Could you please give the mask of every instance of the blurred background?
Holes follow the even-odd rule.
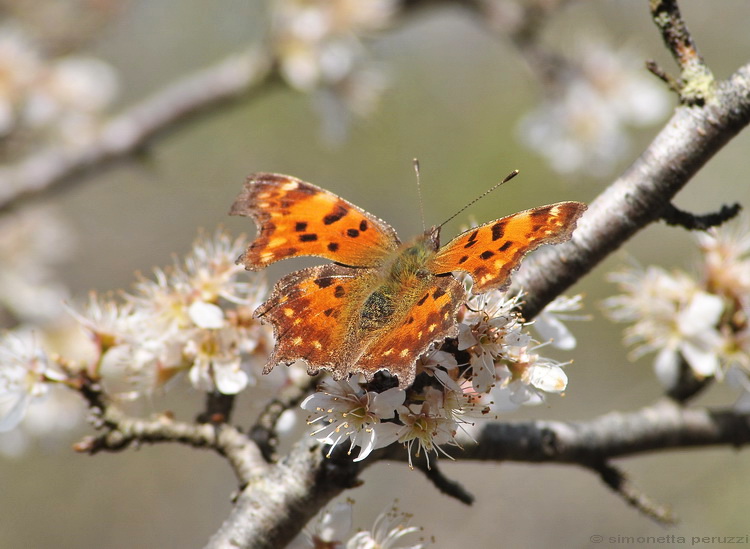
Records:
[[[6,236],[26,222],[40,256],[39,298],[82,303],[91,288],[101,292],[129,288],[137,270],[147,274],[188,250],[201,227],[211,232],[221,224],[233,234],[254,234],[251,220],[226,215],[247,174],[263,170],[290,174],[327,188],[392,224],[404,240],[421,231],[412,158],[420,159],[426,224],[438,224],[513,169],[521,175],[443,229],[446,239],[472,218],[481,223],[526,208],[561,200],[591,201],[641,152],[677,103],[643,67],[644,59],[654,59],[671,74],[677,73],[643,2],[566,2],[536,27],[538,47],[567,59],[575,69],[570,75],[551,69],[536,51],[524,50],[512,34],[526,3],[496,2],[495,19],[485,20],[453,3],[425,2],[402,13],[389,13],[389,2],[375,2],[351,43],[357,68],[343,78],[311,74],[309,65],[293,56],[294,40],[286,37],[290,61],[280,77],[154,141],[136,156],[73,178],[69,183],[4,213]],[[672,507],[681,522],[671,529],[659,526],[629,507],[589,472],[570,467],[440,461],[443,470],[477,497],[471,508],[441,495],[422,476],[402,463],[379,463],[366,470],[363,486],[346,494],[355,500],[355,525],[365,528],[396,498],[439,547],[587,547],[591,536],[746,536],[750,462],[743,452],[724,447],[644,455],[616,462],[647,495]],[[226,517],[236,482],[224,461],[213,454],[172,444],[91,457],[74,453],[70,445],[89,431],[82,406],[73,401],[53,432],[34,437],[29,426],[24,440],[3,435],[0,462],[0,547],[201,547]],[[0,51],[21,32],[39,60],[85,60],[94,85],[82,109],[89,117],[42,130],[50,144],[73,142],[110,113],[119,113],[178,79],[268,40],[270,19],[284,25],[277,3],[252,0],[198,1],[94,0],[30,2],[3,0]],[[631,363],[622,344],[622,326],[604,320],[597,303],[617,290],[605,280],[607,272],[631,261],[691,271],[698,252],[687,232],[660,224],[643,231],[568,293],[585,293],[585,310],[594,321],[570,323],[579,346],[555,358],[572,360],[566,394],[509,415],[508,419],[588,420],[606,412],[635,410],[660,396],[650,356]],[[741,0],[725,0],[720,11],[710,3],[686,0],[679,4],[703,56],[719,79],[748,61],[750,5]],[[745,131],[721,151],[676,199],[677,206],[704,214],[730,202],[747,202],[750,136]],[[192,419],[203,397],[186,385],[141,404],[144,414],[170,409],[183,419]],[[14,165],[41,131],[39,123],[2,151],[7,166]],[[262,396],[250,390],[240,396],[234,422],[249,426]],[[730,406],[736,395],[724,386],[715,386],[698,400],[699,404]],[[600,116],[591,96],[599,78],[615,80],[601,107],[615,117]],[[293,261],[268,269],[269,281],[306,263]],[[9,57],[26,64],[20,50]]]

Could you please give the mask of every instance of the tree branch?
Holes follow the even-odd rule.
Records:
[[[564,422],[546,421],[495,423],[487,425],[481,432],[476,443],[465,443],[464,450],[456,459],[503,461],[515,461],[531,463],[569,463],[594,468],[603,461],[659,450],[720,445],[738,447],[750,443],[750,414],[736,414],[731,411],[684,408],[670,400],[665,399],[640,410],[628,413],[612,412],[586,422]]]
[[[437,463],[433,463],[428,466],[427,459],[416,460],[415,465],[425,476],[440,492],[461,502],[467,505],[472,505],[475,499],[473,495],[460,483],[447,477],[442,471]]]
[[[712,99],[715,89],[715,80],[710,70],[698,52],[697,47],[681,15],[676,0],[650,0],[650,8],[653,20],[661,32],[664,42],[681,69],[680,80],[676,82],[681,101],[689,105],[703,105],[707,101]]]
[[[547,421],[492,423],[482,429],[476,443],[465,443],[463,452],[454,454],[455,460],[507,461],[580,465],[601,475],[608,460],[654,451],[709,446],[740,446],[750,443],[750,415],[700,409],[686,409],[667,399],[632,413],[610,413],[588,422],[557,422]],[[380,460],[409,461],[403,446],[393,445],[377,451],[362,462],[354,463],[345,451],[335,451],[330,459],[325,459],[323,447],[309,438],[297,444],[288,455],[262,475],[252,480],[239,497],[229,517],[207,545],[210,549],[247,547],[260,548],[280,547],[289,542],[326,503],[346,489],[359,485],[358,476],[364,468]],[[630,484],[612,483],[606,478],[607,483],[629,502],[657,519],[668,520],[670,516],[667,511],[636,491]]]
[[[634,485],[621,470],[607,463],[603,463],[595,469],[603,482],[628,503],[645,515],[651,517],[662,526],[674,524],[676,520],[671,510],[666,506],[657,503],[637,488]]]
[[[513,288],[526,291],[526,302],[523,308],[524,318],[531,319],[551,300],[577,281],[639,230],[661,217],[665,209],[677,193],[721,148],[750,123],[750,64],[742,67],[726,81],[720,82],[713,100],[702,107],[680,106],[648,147],[622,175],[592,202],[581,218],[571,240],[553,247],[546,247],[526,259],[513,279]]]
[[[704,231],[712,227],[716,227],[735,217],[739,213],[742,208],[740,204],[736,203],[730,206],[726,205],[722,205],[719,211],[701,215],[695,214],[679,209],[671,203],[666,205],[663,211],[662,216],[663,221],[669,225],[680,226],[689,230],[700,230]]]
[[[353,463],[345,453],[337,452],[329,459],[324,457],[321,444],[308,437],[295,445],[291,452],[264,474],[257,477],[243,490],[229,516],[207,544],[205,549],[235,549],[239,548],[272,549],[285,546],[299,533],[306,523],[330,501],[344,490],[361,484],[357,478],[364,465],[360,463]]]
[[[196,423],[207,423],[218,424],[230,422],[231,415],[234,405],[235,395],[229,395],[221,393],[217,390],[206,392],[206,401],[205,408],[196,418]]]
[[[259,89],[261,84],[271,82],[272,62],[258,51],[249,51],[231,56],[216,64],[172,84],[103,124],[97,136],[85,145],[59,146],[36,153],[0,171],[0,212],[13,208],[20,202],[65,183],[74,183],[74,177],[94,168],[134,154],[146,147],[149,143],[182,125],[209,109],[239,99],[250,91]]]
[[[275,397],[268,402],[249,432],[249,436],[258,446],[267,462],[272,462],[278,459],[276,452],[277,440],[276,425],[283,412],[299,404],[310,392],[314,391],[317,384],[322,375],[306,378],[294,378],[284,387],[278,393]]]
[[[265,473],[267,467],[258,447],[240,431],[228,424],[192,423],[180,422],[165,414],[149,419],[134,418],[127,415],[110,401],[97,383],[82,375],[77,381],[77,389],[88,403],[92,414],[92,422],[97,429],[105,430],[102,434],[85,438],[74,446],[74,450],[92,455],[104,451],[114,452],[123,450],[131,446],[146,443],[177,442],[199,448],[210,448],[227,458],[240,483],[244,487],[250,479]]]

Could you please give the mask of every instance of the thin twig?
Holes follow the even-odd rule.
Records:
[[[235,395],[221,393],[216,390],[207,392],[206,397],[205,409],[195,418],[198,423],[208,423],[219,424],[229,422],[234,404],[235,399]]]
[[[697,47],[682,17],[676,0],[650,0],[650,8],[653,21],[659,29],[665,44],[680,67],[681,73],[679,83],[679,92],[682,102],[689,105],[702,105],[713,98],[715,91],[716,83],[712,73],[698,52]]]
[[[250,51],[230,56],[215,65],[199,71],[170,85],[105,123],[94,138],[82,145],[53,147],[34,154],[0,171],[0,212],[13,208],[20,202],[65,183],[79,182],[82,173],[118,159],[122,159],[137,153],[153,141],[208,110],[241,98],[252,90],[259,90],[262,84],[271,82],[271,61],[258,51]]]
[[[680,93],[680,83],[653,60],[647,60],[645,64],[647,69],[665,83],[670,90],[678,94]]]
[[[719,211],[701,215],[695,214],[679,209],[670,202],[664,209],[662,214],[662,218],[667,224],[682,227],[691,230],[699,230],[704,231],[712,227],[716,227],[735,217],[739,213],[742,208],[740,204],[736,203],[730,206],[724,204]]]
[[[442,493],[454,498],[467,505],[473,505],[475,498],[462,484],[444,475],[437,463],[428,464],[426,459],[420,460],[413,460],[415,467],[422,472],[431,483]]]
[[[604,483],[631,505],[644,515],[650,517],[662,526],[675,524],[677,520],[669,507],[658,503],[636,487],[627,477],[624,472],[608,463],[602,463],[594,468]]]
[[[266,472],[266,465],[257,446],[239,430],[227,424],[216,425],[208,423],[188,423],[176,421],[166,413],[150,419],[130,417],[112,403],[96,382],[82,374],[78,380],[78,390],[88,403],[92,414],[92,422],[96,428],[104,431],[100,435],[87,437],[73,446],[75,450],[92,455],[103,451],[112,452],[121,451],[134,445],[176,442],[199,448],[212,449],[228,459],[242,487],[253,478]]]
[[[299,404],[305,396],[314,390],[321,376],[315,376],[307,378],[300,378],[296,381],[290,379],[289,384],[282,388],[274,398],[268,402],[249,432],[249,437],[258,445],[265,460],[269,462],[274,462],[279,458],[276,454],[277,438],[276,425],[283,412]]]

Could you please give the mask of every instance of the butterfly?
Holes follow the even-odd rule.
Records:
[[[469,229],[441,247],[439,240],[440,227],[434,227],[407,243],[401,243],[394,229],[384,221],[328,191],[293,177],[274,173],[252,173],[231,208],[230,215],[252,216],[259,231],[237,263],[258,271],[279,260],[301,256],[319,256],[334,263],[301,269],[279,279],[268,298],[253,315],[272,324],[276,344],[263,371],[268,374],[279,362],[288,364],[300,359],[306,362],[311,376],[325,369],[338,379],[361,372],[369,382],[382,369],[397,377],[400,387],[410,387],[416,376],[416,360],[432,346],[458,334],[456,315],[468,296],[465,287],[451,273],[464,270],[473,278],[473,292],[480,293],[508,286],[510,275],[526,253],[543,244],[568,240],[586,206],[578,202],[562,202],[527,210]]]

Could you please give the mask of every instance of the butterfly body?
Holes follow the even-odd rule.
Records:
[[[385,316],[377,314],[379,310],[390,310],[395,311],[397,305],[411,302],[415,295],[422,295],[431,283],[430,278],[432,274],[427,268],[427,263],[434,255],[437,249],[436,242],[426,234],[413,242],[403,245],[384,259],[383,264],[377,269],[377,273],[369,287],[373,289],[364,304],[362,315],[363,319],[371,318],[385,321]]]
[[[433,344],[457,335],[456,316],[466,297],[466,289],[450,272],[464,270],[473,276],[475,292],[506,286],[509,275],[526,252],[538,245],[567,239],[586,205],[570,201],[521,212],[466,231],[441,248],[438,227],[403,245],[390,225],[327,191],[298,179],[278,174],[259,173],[251,175],[229,213],[252,216],[259,228],[258,235],[238,261],[254,271],[281,259],[306,255],[321,256],[335,263],[295,271],[279,280],[269,298],[254,314],[272,324],[277,343],[264,371],[268,372],[277,364],[305,360],[310,374],[326,368],[338,380],[358,371],[370,379],[380,369],[397,376],[402,387],[414,382],[416,360]]]

